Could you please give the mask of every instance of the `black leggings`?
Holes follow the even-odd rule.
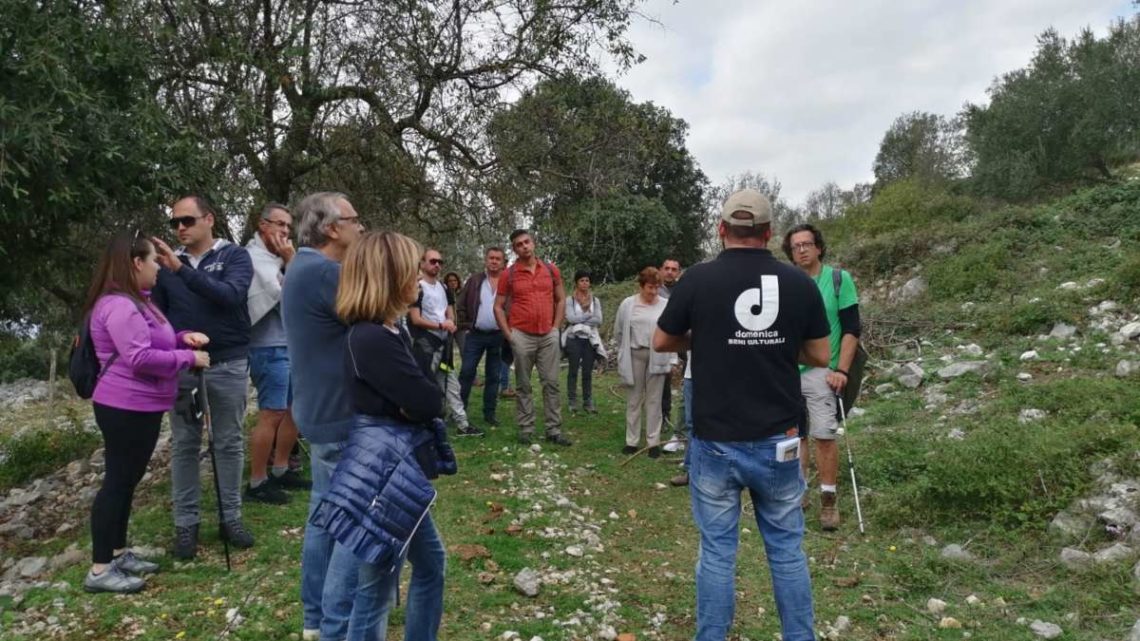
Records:
[[[102,485],[94,500],[91,511],[91,528],[94,563],[104,564],[112,562],[114,549],[126,548],[127,531],[134,491],[145,473],[158,439],[163,412],[143,412],[119,409],[93,403],[96,422],[103,436],[105,451],[105,471]]]
[[[595,351],[589,340],[585,338],[568,338],[566,342],[566,350],[569,362],[568,377],[568,398],[572,401],[576,401],[577,395],[576,385],[579,369],[581,370],[583,402],[588,402],[592,401],[592,376],[595,357]]]

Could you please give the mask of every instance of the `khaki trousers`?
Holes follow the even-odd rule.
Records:
[[[520,434],[531,435],[535,430],[535,413],[531,382],[531,370],[536,364],[542,385],[546,436],[552,437],[561,433],[561,416],[559,382],[559,365],[561,348],[558,329],[554,328],[545,335],[530,334],[516,329],[511,332],[510,344],[513,353],[516,378],[516,416]]]
[[[631,349],[634,385],[627,397],[626,422],[626,445],[637,447],[640,440],[642,410],[644,405],[646,441],[648,446],[659,445],[662,422],[662,398],[667,374],[649,375],[651,349],[645,348]]]

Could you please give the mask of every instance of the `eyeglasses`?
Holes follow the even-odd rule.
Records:
[[[814,242],[802,242],[796,244],[792,246],[793,251],[799,252],[808,250],[816,246]]]
[[[442,259],[436,258],[432,258],[427,261],[429,264],[434,265],[443,266],[444,264],[444,260]]]
[[[349,224],[353,224],[359,226],[363,226],[359,216],[355,216],[351,217],[342,217],[337,220],[337,222],[344,222]]]
[[[172,218],[168,222],[171,228],[172,229],[176,230],[180,227],[184,227],[189,228],[194,226],[201,217],[197,216],[185,216]]]
[[[293,226],[288,222],[272,220],[268,219],[262,219],[263,222],[271,224],[279,228],[284,230],[291,231]]]

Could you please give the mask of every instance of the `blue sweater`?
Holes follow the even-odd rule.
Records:
[[[292,415],[300,431],[311,443],[333,443],[346,441],[353,422],[353,411],[349,396],[350,388],[344,358],[346,327],[335,313],[335,301],[341,266],[313,248],[302,246],[287,268],[280,307],[291,364],[293,391]]]
[[[193,331],[205,333],[211,339],[206,348],[214,364],[248,356],[251,326],[247,303],[248,291],[253,274],[252,261],[244,247],[220,240],[202,256],[197,268],[191,267],[188,254],[179,253],[183,266],[175,273],[164,268],[160,270],[156,286],[152,292],[152,300],[177,331]]]

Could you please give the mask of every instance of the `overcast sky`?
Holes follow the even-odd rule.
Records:
[[[832,179],[844,188],[872,178],[871,166],[883,133],[898,115],[917,109],[952,116],[966,102],[982,102],[994,76],[1026,65],[1035,49],[1037,35],[1051,25],[1068,38],[1088,26],[1103,35],[1112,19],[1135,11],[1128,0],[969,0],[945,1],[825,0],[796,2],[757,0],[648,0],[641,12],[659,23],[639,19],[631,29],[631,41],[648,59],[617,79],[639,101],[654,101],[690,123],[689,148],[714,184],[749,169],[779,178],[788,201],[799,205],[810,191]]]

